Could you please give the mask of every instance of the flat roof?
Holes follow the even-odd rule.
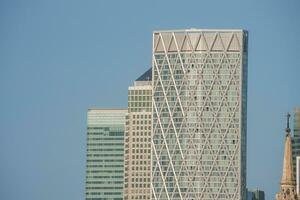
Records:
[[[244,29],[203,29],[191,28],[189,29],[182,29],[166,30],[156,30],[152,32],[154,33],[171,32],[243,32],[247,31],[246,32],[248,31]]]
[[[101,108],[91,107],[93,108],[88,108],[88,111],[92,110],[96,110],[111,111],[118,111],[129,110],[126,108]]]

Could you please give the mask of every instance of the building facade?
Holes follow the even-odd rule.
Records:
[[[126,118],[125,148],[125,164],[124,169],[125,173],[124,178],[124,200],[151,200],[151,186],[150,188],[151,181],[151,135],[152,89],[152,68],[146,72],[134,82],[134,85],[128,88],[128,114]]]
[[[86,200],[93,200],[97,199],[106,200],[123,200],[124,165],[124,135],[125,117],[128,109],[89,109],[87,116],[87,152],[86,175]]]
[[[246,199],[246,124],[247,92],[247,32],[242,30],[210,30],[188,29],[190,30],[158,31],[153,33],[153,118],[152,126],[153,130],[152,143],[152,198],[156,200],[180,200],[184,199],[205,200],[216,199],[223,200],[227,199],[234,200]]]
[[[298,107],[294,109],[294,132],[292,140],[292,144],[293,160],[293,171],[295,175],[296,173],[296,157],[299,156],[300,156],[300,107]]]

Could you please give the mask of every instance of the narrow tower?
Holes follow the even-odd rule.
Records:
[[[299,200],[299,197],[297,196],[296,189],[296,183],[295,178],[293,172],[292,151],[291,133],[290,135],[291,131],[289,127],[289,121],[290,115],[288,112],[287,117],[287,124],[285,142],[284,156],[283,163],[283,171],[282,178],[280,184],[280,190],[276,195],[276,200]]]
[[[125,159],[124,170],[125,170],[124,177],[124,200],[151,200],[151,186],[150,188],[151,180],[151,126],[152,92],[152,69],[149,69],[133,83],[135,85],[128,87],[128,114],[126,118],[125,143],[125,150],[124,155]]]

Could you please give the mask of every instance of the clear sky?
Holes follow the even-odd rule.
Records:
[[[247,183],[250,188],[262,188],[266,193],[267,199],[274,199],[274,194],[278,191],[282,168],[285,113],[300,105],[300,0],[264,0],[234,1],[230,0],[174,1],[153,1],[55,0],[25,0],[1,0],[0,5],[0,200],[84,200],[86,129],[86,112],[89,107],[127,107],[127,87],[151,65],[151,51],[152,31],[164,29],[207,28],[240,28],[249,30],[248,122],[247,165]]]

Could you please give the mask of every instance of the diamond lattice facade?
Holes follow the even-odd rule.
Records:
[[[151,181],[151,132],[152,100],[151,68],[135,81],[134,86],[130,86],[128,89],[128,114],[126,118],[125,145],[125,158],[124,191],[124,200],[151,200],[151,189],[150,185]]]
[[[218,199],[238,200],[246,198],[246,119],[247,75],[247,32],[242,30],[205,30],[191,29],[189,30],[163,31],[153,32],[153,118],[152,126],[153,130],[152,143],[152,198],[157,200],[178,199],[199,199],[203,200]]]
[[[123,200],[124,163],[124,135],[125,117],[128,109],[90,109],[88,112],[87,121],[88,125],[87,140],[87,155],[86,178],[86,200],[93,200],[97,199],[106,200]]]

